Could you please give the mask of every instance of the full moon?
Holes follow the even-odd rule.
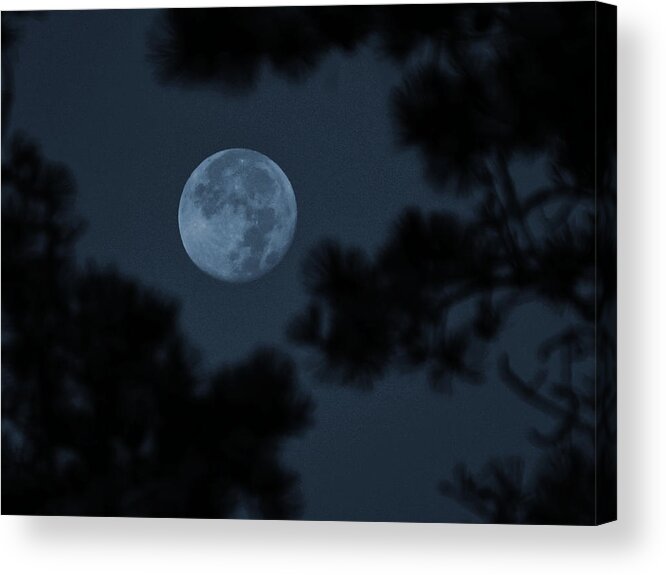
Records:
[[[211,155],[194,170],[185,184],[180,200],[178,218],[180,233],[185,250],[193,262],[203,271],[218,279],[229,282],[247,282],[258,278],[274,268],[281,261],[291,244],[296,226],[297,210],[293,189],[287,177],[277,164],[261,153],[246,149],[227,149]]]

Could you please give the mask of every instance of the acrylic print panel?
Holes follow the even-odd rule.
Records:
[[[615,519],[616,109],[616,8],[593,2],[552,3],[25,12],[2,13],[2,513],[11,514],[379,521],[598,524]]]

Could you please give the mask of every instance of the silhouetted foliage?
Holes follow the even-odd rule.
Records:
[[[4,513],[205,517],[226,517],[240,514],[284,519],[298,515],[300,504],[297,476],[283,467],[278,452],[284,439],[302,432],[311,422],[312,401],[299,390],[295,369],[289,357],[273,349],[258,350],[244,361],[220,369],[211,375],[201,374],[194,354],[179,329],[175,303],[110,269],[100,269],[93,265],[80,270],[73,261],[73,248],[82,226],[69,209],[76,193],[72,177],[64,167],[44,161],[35,145],[20,135],[12,140],[3,165],[2,252],[3,288],[2,492]]]
[[[313,250],[304,267],[304,281],[311,302],[288,328],[292,339],[311,350],[320,374],[345,384],[371,388],[391,369],[427,369],[433,388],[451,392],[453,381],[482,382],[489,373],[482,360],[489,343],[497,341],[515,309],[527,302],[538,302],[559,312],[565,326],[540,346],[538,372],[530,379],[516,373],[507,354],[499,357],[497,377],[521,398],[556,422],[552,431],[531,430],[530,438],[546,452],[529,479],[522,460],[495,461],[477,478],[461,468],[453,482],[444,483],[443,492],[467,504],[485,520],[503,522],[590,523],[615,517],[614,507],[603,514],[595,504],[614,489],[615,322],[615,24],[612,9],[591,3],[475,5],[264,9],[252,14],[245,10],[168,11],[151,43],[159,75],[164,81],[251,88],[264,62],[291,78],[313,69],[328,51],[370,43],[404,70],[404,80],[390,95],[398,142],[421,152],[426,174],[438,192],[455,192],[468,199],[465,211],[424,214],[417,207],[404,211],[383,246],[373,256],[328,240]],[[517,160],[549,165],[548,181],[536,190],[518,188],[511,172]],[[560,375],[552,377],[553,362],[560,362]],[[330,33],[345,30],[344,38]],[[600,479],[594,482],[595,462]]]
[[[430,175],[435,181],[445,183],[457,176],[460,191],[469,191],[467,183],[489,183],[495,163],[510,159],[513,154],[547,153],[563,177],[573,175],[581,187],[593,188],[594,171],[592,166],[595,132],[595,58],[594,12],[590,6],[568,8],[556,3],[537,8],[529,4],[517,4],[506,8],[496,17],[494,30],[483,51],[473,42],[459,43],[455,50],[446,51],[447,65],[430,62],[411,73],[394,95],[396,115],[403,143],[417,147],[423,154]]]
[[[314,70],[329,52],[336,50],[351,52],[363,43],[374,41],[381,53],[401,62],[417,51],[430,39],[435,38],[454,45],[470,36],[476,38],[490,27],[497,12],[497,7],[450,5],[444,10],[437,6],[420,6],[417,10],[412,6],[355,6],[351,9],[345,6],[177,9],[164,10],[149,37],[148,56],[155,68],[156,75],[162,82],[216,88],[242,92],[253,88],[264,66],[291,80],[301,79]]]
[[[534,467],[534,475],[528,476],[523,459],[515,457],[491,461],[477,474],[470,473],[464,465],[459,465],[454,471],[452,480],[440,482],[440,490],[443,495],[455,498],[484,520],[493,523],[560,524],[590,525],[595,523],[595,507],[589,503],[596,501],[594,460],[582,450],[565,444],[548,449]]]
[[[542,366],[531,380],[516,374],[507,355],[500,355],[497,375],[515,394],[556,422],[552,431],[532,430],[529,437],[546,452],[529,480],[525,476],[525,463],[517,459],[491,462],[478,478],[461,468],[453,481],[443,483],[443,492],[469,505],[484,521],[590,524],[615,518],[615,172],[615,91],[614,16],[605,12],[596,23],[593,6],[518,4],[493,11],[484,41],[463,30],[454,43],[444,34],[441,42],[433,39],[424,61],[415,64],[393,96],[395,119],[402,143],[420,150],[430,180],[467,196],[471,210],[425,214],[415,208],[405,211],[384,244],[372,258],[328,241],[314,251],[305,266],[305,283],[312,301],[290,326],[292,338],[315,351],[320,367],[346,384],[370,386],[391,368],[427,368],[433,388],[450,391],[453,381],[480,382],[487,374],[481,359],[488,342],[497,341],[515,309],[526,302],[538,302],[559,312],[566,325],[541,345],[538,358]],[[536,190],[518,189],[512,176],[512,162],[530,157],[550,166],[549,182]],[[597,36],[608,52],[595,60]],[[560,363],[560,375],[552,377],[553,360]],[[605,91],[597,101],[595,83]]]
[[[15,46],[22,35],[22,31],[21,22],[28,18],[38,18],[42,16],[42,13],[37,11],[29,12],[23,12],[17,11],[11,12],[3,11],[1,15],[2,41],[1,49],[2,53],[2,136],[6,134],[14,98],[14,81],[12,61]]]
[[[351,51],[367,33],[370,22],[368,9],[360,7],[350,19],[348,10],[337,7],[324,7],[317,9],[306,7],[281,7],[254,9],[242,8],[180,9],[167,10],[152,33],[149,44],[149,56],[155,65],[158,78],[166,82],[206,85],[242,91],[252,87],[260,73],[262,66],[267,65],[291,79],[296,79],[313,69],[327,51],[333,47]]]

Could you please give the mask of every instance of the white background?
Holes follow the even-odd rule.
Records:
[[[456,572],[527,573],[666,573],[666,445],[666,334],[665,296],[666,194],[666,130],[664,111],[666,104],[666,2],[662,0],[619,0],[619,270],[619,522],[598,528],[344,523],[2,517],[0,521],[0,567],[8,574],[111,573],[315,573],[393,573],[408,574]],[[0,0],[0,9],[97,8],[187,6],[186,2],[155,0],[40,0]],[[195,2],[190,5],[320,3],[323,2]]]

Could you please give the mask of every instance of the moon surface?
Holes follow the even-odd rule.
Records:
[[[178,222],[183,245],[191,260],[203,271],[218,279],[229,282],[247,282],[258,278],[273,269],[282,259],[290,247],[296,226],[297,210],[294,192],[288,178],[276,163],[266,156],[256,151],[238,148],[220,151],[205,159],[192,173],[184,186],[179,205]]]

